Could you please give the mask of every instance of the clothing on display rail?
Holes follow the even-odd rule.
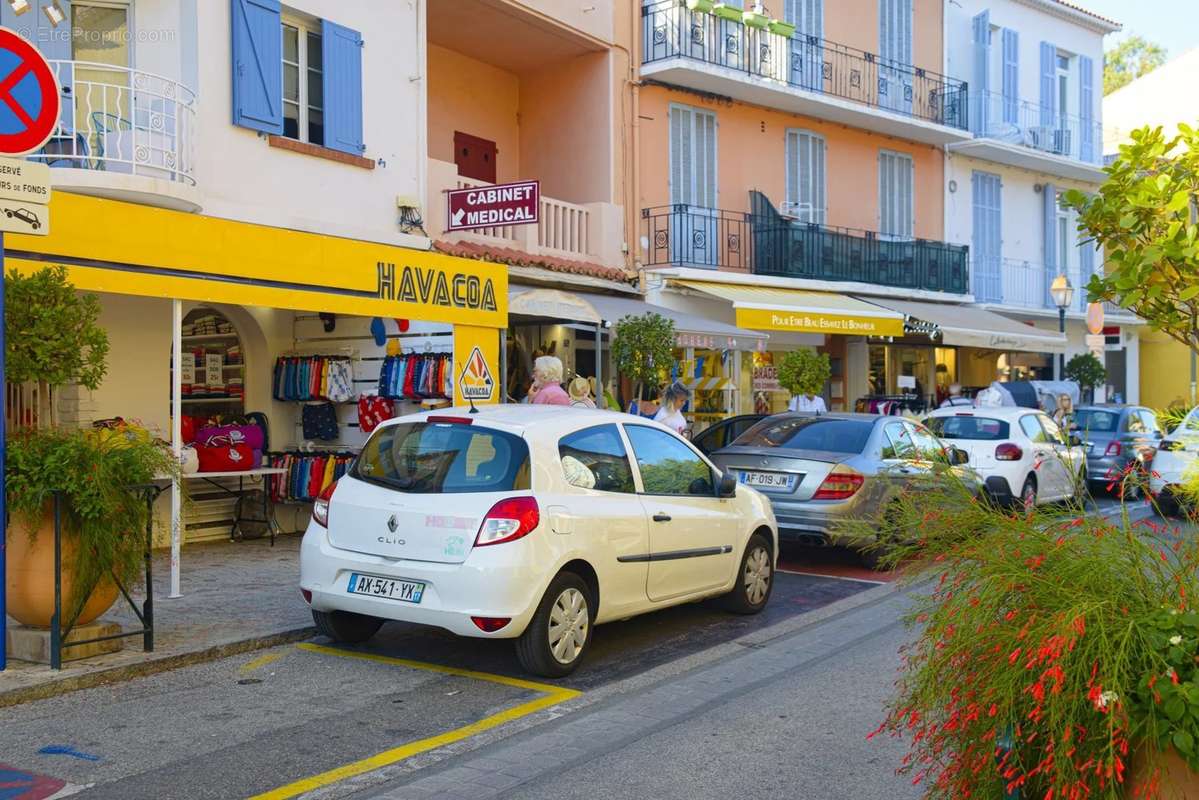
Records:
[[[328,400],[335,403],[347,402],[357,397],[353,389],[353,372],[352,359],[346,356],[312,355],[308,356],[283,356],[276,359],[273,375],[272,393],[275,400],[290,401]]]
[[[385,398],[413,400],[446,398],[450,397],[452,376],[451,371],[452,356],[448,353],[416,353],[385,357],[380,373],[378,395]]]
[[[273,502],[295,501],[311,502],[335,481],[342,477],[355,457],[352,453],[340,452],[313,453],[297,451],[270,453],[267,461],[270,467],[286,469],[286,474],[272,476],[270,480],[270,494]]]

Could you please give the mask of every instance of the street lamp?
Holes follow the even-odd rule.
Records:
[[[1053,281],[1050,288],[1050,294],[1059,310],[1059,331],[1064,334],[1066,330],[1065,324],[1066,310],[1072,303],[1074,292],[1074,288],[1065,274],[1059,274]],[[1065,355],[1064,350],[1059,356],[1058,380],[1064,379],[1065,361]]]

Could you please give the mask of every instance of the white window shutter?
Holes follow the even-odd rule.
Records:
[[[801,134],[797,131],[788,131],[786,135],[785,150],[785,173],[786,183],[785,190],[787,211],[793,214],[801,202],[802,191],[800,186],[801,178],[800,165],[800,142]],[[789,0],[790,3],[796,0]]]
[[[813,217],[812,221],[824,225],[826,217],[825,150],[825,143],[823,138],[813,136],[812,161],[813,165],[812,174],[813,191],[812,196]]]

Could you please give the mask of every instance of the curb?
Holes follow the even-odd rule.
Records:
[[[317,632],[312,625],[217,645],[201,650],[156,657],[152,654],[144,661],[102,669],[41,684],[7,691],[0,691],[0,708],[46,699],[93,687],[126,681],[195,665],[261,649],[297,642],[313,637]]]

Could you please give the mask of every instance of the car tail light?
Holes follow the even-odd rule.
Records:
[[[535,499],[529,496],[521,496],[502,500],[495,504],[484,518],[476,538],[475,546],[486,546],[515,540],[524,537],[536,528],[540,520],[539,508]]]
[[[482,631],[488,633],[494,632],[500,630],[510,622],[510,618],[486,617],[472,616],[470,620]]]
[[[307,604],[311,604],[312,596],[311,590],[301,589],[301,593],[304,600]]]
[[[1111,441],[1107,446],[1105,452],[1105,456],[1120,456],[1122,452],[1122,445],[1117,441]]]
[[[426,418],[426,422],[432,424],[448,424],[471,425],[473,420],[469,417],[449,416],[431,416]]]
[[[333,495],[336,485],[336,481],[323,491],[313,503],[312,514],[312,520],[319,525],[326,528],[328,527],[330,501]]]
[[[995,459],[999,461],[1020,461],[1023,457],[1023,450],[1018,446],[1008,441],[997,446],[995,452]]]
[[[842,500],[851,497],[860,489],[864,482],[864,476],[851,468],[839,465],[826,476],[812,497],[813,500]]]

